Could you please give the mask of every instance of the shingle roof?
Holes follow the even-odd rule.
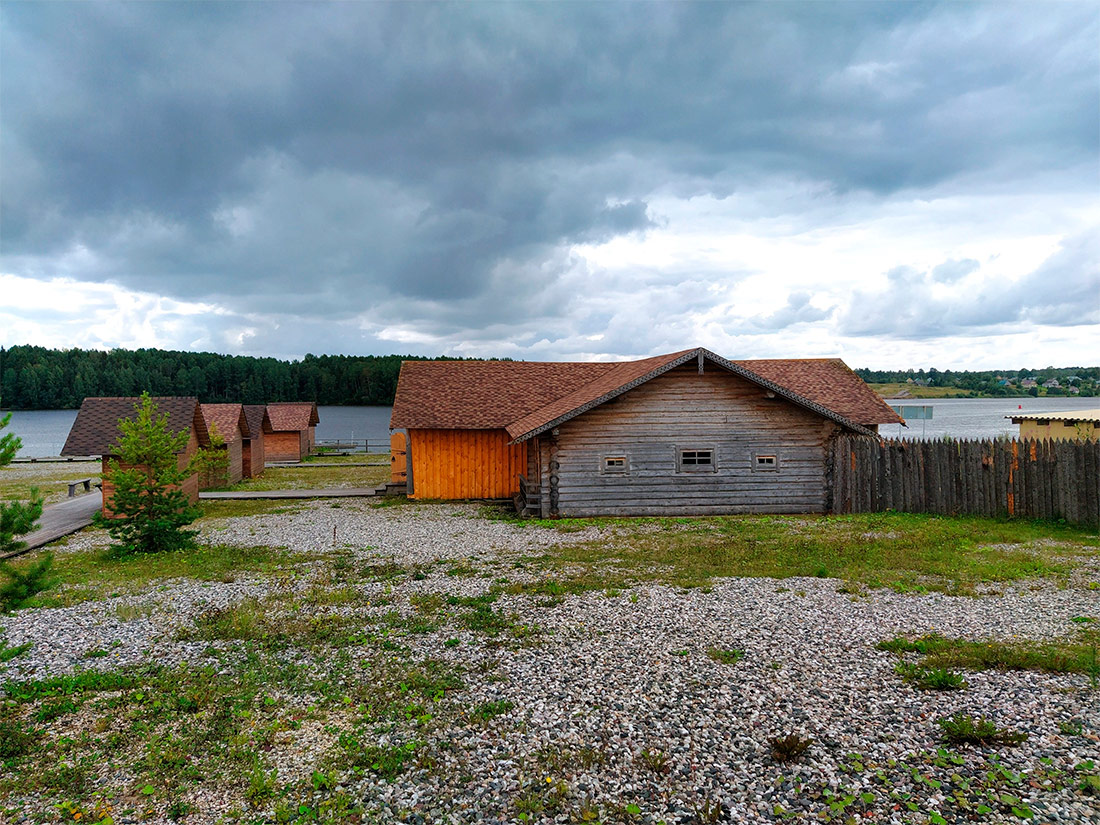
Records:
[[[208,432],[214,427],[224,443],[228,444],[248,436],[249,427],[241,404],[201,404],[200,407]]]
[[[391,427],[457,429],[498,429],[605,373],[616,365],[609,363],[530,362],[489,361],[408,361],[402,363],[391,420]]]
[[[760,376],[789,389],[859,424],[872,425],[898,423],[902,421],[896,412],[853,371],[840,359],[782,359],[742,360],[733,362]]]
[[[316,404],[312,402],[280,402],[267,405],[267,411],[270,422],[274,431],[300,431],[319,424],[319,418]]]
[[[119,437],[118,420],[132,418],[141,402],[139,397],[90,397],[84,399],[60,455],[86,456],[115,454]],[[200,444],[206,447],[209,443],[207,431],[196,397],[152,397],[159,415],[167,414],[169,430],[175,434],[195,428]]]
[[[505,428],[512,438],[523,438],[596,405],[651,378],[665,370],[699,355],[844,425],[857,427],[901,421],[894,411],[839,359],[793,359],[731,362],[700,348],[635,361],[587,363],[506,362],[405,362],[402,366],[390,427],[460,429]]]
[[[243,410],[248,426],[250,438],[257,438],[263,433],[272,431],[270,419],[267,413],[267,406],[262,405],[244,405]]]

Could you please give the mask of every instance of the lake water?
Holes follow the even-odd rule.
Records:
[[[338,406],[320,406],[318,410],[320,421],[316,433],[317,440],[343,440],[368,441],[372,451],[389,451],[389,420],[392,408],[387,406],[342,407]],[[22,458],[39,458],[59,455],[77,414],[77,410],[48,410],[44,411],[18,411],[13,413],[11,422],[3,432],[12,432],[22,439],[23,446],[17,455]]]
[[[933,418],[927,421],[914,419],[907,429],[892,425],[881,426],[881,434],[886,437],[919,438],[939,438],[947,435],[957,438],[992,438],[1002,435],[1016,435],[1019,428],[1004,417],[1017,412],[1043,412],[1100,408],[1099,398],[1028,398],[1009,399],[918,399],[892,400],[887,403],[906,406],[925,405],[933,407]],[[349,407],[323,406],[319,408],[320,423],[316,431],[318,440],[369,440],[372,451],[388,451],[390,407],[380,406]],[[8,429],[24,441],[19,458],[58,456],[76,416],[76,410],[15,411]]]
[[[961,399],[887,399],[887,403],[896,406],[932,406],[932,420],[909,420],[907,429],[894,424],[880,426],[880,434],[885,437],[922,438],[934,439],[949,436],[959,439],[976,439],[995,438],[1002,435],[1017,436],[1020,427],[1004,417],[1013,414],[1091,409],[1100,407],[1100,398],[1074,398],[1070,397],[1038,398],[1021,398]]]

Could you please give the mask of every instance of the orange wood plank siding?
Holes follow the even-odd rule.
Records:
[[[518,476],[526,471],[527,454],[526,443],[511,446],[504,430],[463,430],[415,429],[409,431],[414,491],[412,498],[425,499],[510,498],[519,491]]]

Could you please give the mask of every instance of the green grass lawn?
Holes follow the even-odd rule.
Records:
[[[260,478],[242,480],[228,489],[236,491],[264,491],[286,489],[319,489],[364,487],[372,488],[388,482],[390,478],[389,455],[361,456],[342,457],[313,457],[302,465],[291,467],[268,467]],[[313,463],[338,463],[343,466],[309,466]],[[367,462],[369,466],[357,466]]]
[[[88,478],[98,480],[101,467],[100,462],[70,462],[30,463],[19,462],[0,469],[0,500],[16,499],[21,500],[29,500],[32,488],[37,488],[47,504],[65,500],[68,494],[67,482]],[[82,487],[79,494],[84,494]],[[91,494],[99,494],[93,490]]]
[[[843,516],[744,516],[667,519],[583,519],[525,523],[568,532],[599,524],[614,527],[611,536],[577,544],[562,544],[531,562],[539,567],[569,570],[573,579],[589,577],[593,587],[620,587],[631,581],[654,580],[678,586],[703,586],[716,577],[837,577],[858,587],[889,587],[899,591],[934,590],[960,594],[972,593],[977,585],[1033,578],[1064,580],[1083,555],[1095,555],[1100,547],[1100,537],[1083,529],[1054,524],[977,518],[884,513]]]

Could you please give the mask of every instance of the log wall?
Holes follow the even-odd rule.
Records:
[[[556,438],[552,432],[541,437],[541,500],[544,514],[565,516],[825,512],[827,502],[826,463],[828,441],[840,429],[832,422],[780,398],[768,398],[764,389],[724,370],[708,367],[701,375],[696,364],[672,370],[560,426]],[[714,472],[684,471],[678,463],[680,449],[714,449]],[[624,473],[604,473],[603,458],[624,455],[628,464]],[[777,467],[773,470],[756,469],[756,454],[776,455]]]

